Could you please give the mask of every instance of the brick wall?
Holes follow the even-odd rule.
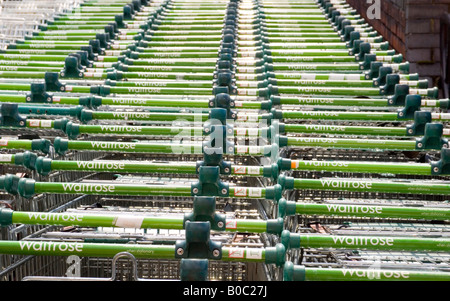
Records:
[[[347,0],[347,2],[357,10],[390,44],[398,53],[402,53],[407,61],[411,62],[411,73],[418,73],[422,77],[431,78],[433,86],[437,86],[440,73],[440,17],[445,12],[450,12],[450,0],[381,0],[381,14],[380,19],[369,19],[367,15],[368,8],[372,5],[365,0]]]

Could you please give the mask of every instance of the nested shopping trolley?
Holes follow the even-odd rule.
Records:
[[[241,280],[301,281],[306,280],[449,280],[449,190],[448,99],[439,99],[439,91],[418,75],[409,72],[409,65],[346,1],[273,1],[91,0],[65,3],[20,37],[8,40],[0,51],[1,209],[1,279],[5,281],[52,281]]]

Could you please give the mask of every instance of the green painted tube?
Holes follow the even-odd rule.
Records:
[[[206,13],[206,12],[201,15],[200,14],[196,14],[196,16],[187,16],[179,14],[176,14],[172,13],[165,16],[163,20],[164,24],[200,24],[207,25],[209,21],[209,23],[222,23],[222,20],[218,18],[225,16],[225,12],[214,12],[214,14],[210,12]],[[187,11],[183,12],[186,13],[190,13]]]
[[[55,40],[62,41],[82,41],[94,39],[96,38],[96,33],[90,34],[85,33],[84,35],[51,35],[50,36],[51,32],[47,32],[47,35],[35,36],[33,36],[32,40],[35,41],[48,41],[52,40],[57,41]],[[74,26],[79,26],[77,25],[76,25]]]
[[[183,221],[183,217],[170,217],[150,216],[128,215],[103,215],[72,213],[54,213],[26,212],[12,211],[12,224],[27,224],[50,225],[70,226],[93,227],[120,227],[144,229],[173,229],[180,230],[184,229]],[[261,220],[248,220],[236,219],[236,220],[226,220],[226,231],[235,232],[235,231],[244,232],[250,232],[263,233],[267,231],[267,221]]]
[[[35,43],[31,44],[15,44],[14,47],[16,49],[46,49],[65,50],[63,49],[70,50],[80,50],[80,46],[88,46],[88,42],[86,42],[82,44],[57,44],[43,43],[39,44]]]
[[[295,211],[297,214],[314,215],[352,216],[359,217],[399,218],[412,219],[439,220],[450,220],[450,209],[442,208],[420,207],[381,206],[373,205],[361,205],[339,204],[322,204],[300,203],[295,203]]]
[[[166,47],[162,46],[164,47],[153,47],[149,48],[137,47],[136,50],[139,54],[148,53],[152,53],[157,56],[159,57],[163,57],[170,56],[172,52],[173,53],[215,53],[217,58],[217,48],[215,47],[205,47],[207,46],[199,47]]]
[[[82,14],[75,14],[69,13],[64,15],[56,17],[57,19],[55,20],[60,21],[68,21],[73,20],[89,22],[94,21],[111,22],[115,21],[115,15],[96,15]]]
[[[128,65],[124,71],[131,72],[176,72],[185,73],[189,72],[198,73],[213,73],[215,69],[215,65],[207,66],[171,66],[162,64],[160,65],[137,66],[132,65]]]
[[[121,195],[138,196],[142,195],[177,196],[191,196],[191,186],[176,186],[154,185],[144,185],[122,184],[108,184],[86,183],[58,183],[34,182],[34,191],[36,194],[45,193],[56,194],[54,193],[69,194],[82,194],[105,195]]]
[[[71,24],[67,25],[46,25],[47,31],[60,30],[83,30],[100,29],[104,29],[106,24],[97,24],[99,25],[93,24],[80,24],[76,25],[74,24]]]
[[[157,26],[157,30],[154,31],[155,34],[159,32],[165,31],[169,32],[174,31],[185,31],[198,30],[205,29],[205,25],[186,24],[177,25],[179,24],[170,25],[162,24]],[[219,24],[212,24],[208,25],[208,29],[213,30],[221,31],[223,28],[223,24],[217,23]]]
[[[393,250],[412,251],[422,251],[445,252],[450,252],[450,239],[432,238],[409,237],[363,236],[347,236],[341,235],[337,236],[331,235],[300,235],[300,246],[306,248],[332,248],[359,249],[382,250],[395,251]]]
[[[203,30],[205,31],[199,30],[162,30],[158,28],[158,30],[153,31],[151,30],[146,32],[148,36],[165,36],[169,35],[174,36],[179,36],[192,35],[196,36],[201,35],[213,35],[220,36],[223,32],[219,29],[215,29],[209,28],[209,30]]]
[[[0,65],[0,70],[15,72],[60,72],[62,68],[63,67],[53,66],[37,66],[38,65],[42,63],[31,63],[36,66],[3,66],[2,68]],[[2,90],[7,90],[12,87],[4,86],[3,85]]]
[[[328,56],[295,56],[289,57],[291,56],[275,57],[276,56],[271,57],[271,62],[276,63],[300,63],[304,62],[313,63],[350,63],[355,62],[355,58],[354,57],[346,56],[331,56],[331,52]]]
[[[32,39],[36,37],[55,36],[76,36],[89,35],[93,34],[94,36],[98,33],[105,33],[105,29],[88,29],[86,30],[63,30],[41,31],[35,32],[31,38]],[[49,21],[54,25],[62,25],[93,24],[103,24],[104,26],[109,22],[105,21],[92,21],[76,20],[71,21]],[[127,31],[123,34],[136,34],[140,31],[137,30],[133,31]]]
[[[315,64],[305,63],[285,64],[279,63],[274,63],[273,68],[275,72],[280,71],[302,71],[306,70],[313,71],[340,71],[338,72],[347,71],[361,71],[359,64],[353,63],[331,64],[333,63],[319,63]]]
[[[183,218],[151,216],[121,215],[104,215],[69,213],[52,213],[22,212],[14,211],[12,214],[12,224],[30,224],[53,225],[70,226],[93,227],[131,227],[143,229],[149,228],[168,229],[183,229]]]
[[[316,43],[314,42],[321,43],[337,43],[341,42],[341,38],[339,37],[335,34],[334,36],[330,37],[279,37],[274,37],[273,35],[268,37],[268,42],[271,43],[284,43],[282,42],[291,43]]]
[[[40,71],[33,72],[27,71],[29,72],[21,71],[23,72],[15,71],[0,71],[0,78],[15,78],[13,79],[21,78],[25,78],[44,79],[45,75],[45,72],[38,72]]]
[[[334,49],[338,49],[343,50],[348,49],[344,43],[277,43],[273,42],[275,43],[270,43],[270,48],[271,50],[278,49],[304,49],[302,50],[309,49],[327,49],[327,48],[332,50]],[[373,43],[375,44],[371,44],[373,50],[387,50],[387,44],[377,43]]]
[[[303,119],[326,120],[353,120],[376,121],[393,121],[398,120],[398,116],[397,112],[352,112],[330,111],[282,111],[282,117],[286,119]],[[404,119],[407,120],[412,120],[410,119]]]
[[[208,108],[209,100],[199,100],[189,99],[189,101],[184,102],[180,100],[166,99],[144,99],[138,98],[140,99],[132,98],[127,99],[125,98],[105,98],[105,97],[101,99],[101,105],[126,105],[124,106],[133,105],[143,106],[166,107],[179,107],[202,108]]]
[[[87,13],[94,13],[92,12],[101,13],[120,13],[123,11],[123,7],[109,7],[111,6],[105,7],[92,7],[88,6],[88,7],[81,6],[72,10],[71,12],[77,14],[82,13],[80,14]]]
[[[15,55],[23,54],[27,55],[28,54],[50,55],[67,55],[74,52],[71,50],[56,50],[36,49],[24,49],[20,50],[16,49],[4,49],[6,50],[2,50],[7,54],[17,54]]]
[[[156,143],[124,142],[88,141],[75,141],[69,140],[67,143],[67,150],[83,150],[102,151],[131,152],[154,153],[177,154],[202,154],[202,148],[201,144],[187,144],[165,143]]]
[[[219,49],[220,43],[220,41],[204,41],[200,42],[192,41],[150,41],[146,43],[148,48],[149,47],[217,47],[217,49]]]
[[[202,136],[202,128],[196,127],[169,127],[157,126],[153,127],[151,126],[119,126],[111,125],[113,126],[105,125],[78,125],[79,133],[96,134],[119,134],[142,135],[157,135],[170,136],[185,135],[189,137]]]
[[[317,125],[303,125],[285,124],[285,133],[326,133],[330,134],[359,135],[365,135],[388,136],[407,136],[407,129],[403,127],[375,127],[353,126],[339,126]]]
[[[341,81],[345,80],[356,81],[369,81],[364,74],[353,73],[349,74],[343,73],[307,73],[303,72],[291,73],[286,73],[278,72],[273,74],[275,79],[294,80],[300,80],[298,79],[307,80],[328,80]],[[337,52],[332,52],[323,50],[318,52],[306,52],[307,51],[294,52],[284,51],[286,57],[290,57],[292,53],[292,55],[303,55],[306,53],[306,56],[330,56],[331,54],[335,57]],[[400,80],[408,80],[412,79],[411,74],[399,74]],[[341,52],[343,56],[347,52]]]
[[[346,161],[322,161],[300,160],[291,160],[291,170],[298,170],[321,171],[345,172],[368,173],[404,174],[425,175],[431,175],[431,168],[430,164],[420,163],[394,163],[378,162],[375,164],[372,162]]]
[[[124,252],[129,252],[137,258],[149,258],[170,259],[174,259],[175,250],[175,246],[159,245],[119,244],[97,243],[60,242],[42,241],[0,241],[0,254],[7,254],[35,255],[44,256],[63,256],[76,255],[86,257],[114,257],[117,253]]]
[[[275,73],[274,78],[278,80],[283,80],[280,82],[285,82],[285,80],[289,80],[295,84],[299,83],[301,84],[305,81],[326,81],[330,80],[335,81],[362,81],[371,82],[366,79],[365,74],[356,74],[334,73],[303,73],[299,72],[297,73]],[[329,56],[330,52],[323,51],[318,53],[314,52],[314,56],[320,56],[316,54],[324,53],[323,55]],[[331,53],[335,56],[334,52]],[[289,53],[285,55],[291,55]],[[297,81],[302,80],[304,81]]]
[[[80,12],[76,12],[72,11],[69,16],[74,16],[78,19],[80,19],[80,15],[84,17],[89,20],[101,20],[108,17],[108,18],[112,18],[114,21],[114,16],[118,14],[120,14],[122,13],[118,11],[116,12],[88,12],[86,11],[81,14]],[[141,13],[141,16],[143,16],[148,19],[148,15],[146,14],[142,15]]]
[[[335,49],[343,50],[348,49],[343,43],[326,43],[328,44],[322,43],[274,43],[270,43],[270,48],[271,50],[276,49],[280,50],[281,49],[304,49],[302,50],[309,49],[327,49],[327,48],[332,50]]]
[[[218,56],[217,52],[176,52],[162,53],[148,52],[144,52],[137,55],[139,59],[147,59],[168,58],[193,58],[197,59],[204,58],[213,58],[217,59]]]
[[[209,81],[210,87],[213,79],[213,75],[209,73],[183,73],[161,72],[123,72],[123,78],[132,79],[148,79],[171,80],[198,80]]]
[[[92,243],[66,242],[38,241],[0,241],[0,254],[30,255],[43,256],[62,256],[77,255],[83,257],[104,257],[112,258],[118,253],[123,252],[127,252],[138,258],[175,259],[175,245],[128,244]],[[260,248],[230,248],[224,247],[222,250],[222,261],[238,261],[261,262],[267,261],[266,253],[273,250],[269,249]]]
[[[297,9],[301,9],[306,8],[304,9],[312,8],[316,8],[317,6],[317,4],[313,3],[299,1],[297,2],[292,2],[294,3],[288,2],[282,2],[274,4],[275,3],[271,2],[264,3],[264,8],[276,8],[291,9],[295,8]],[[300,4],[295,4],[298,3]]]
[[[0,149],[7,149],[26,150],[33,150],[33,144],[32,140],[0,140]]]
[[[333,87],[343,87],[366,88],[373,88],[373,84],[371,81],[363,80],[327,80],[329,79],[322,80],[318,79],[310,80],[299,80],[282,79],[274,81],[275,85],[279,87],[290,86],[310,86]],[[374,95],[379,95],[379,89],[377,94]]]
[[[96,111],[92,111],[92,119],[105,120],[124,120],[147,121],[190,121],[203,122],[209,119],[208,114],[194,113],[196,114],[172,113],[167,113],[145,112],[116,112]]]
[[[373,88],[347,87],[333,87],[327,86],[323,87],[311,86],[302,86],[299,85],[295,86],[278,86],[277,90],[281,94],[298,94],[325,95],[342,95],[346,96],[349,95],[358,96],[362,95],[371,96],[380,96],[381,94],[379,88]]]
[[[237,220],[227,220],[226,223],[226,230],[232,232],[236,231],[239,232],[244,231],[242,232],[264,233],[268,231],[267,226],[267,221],[261,220],[239,219]]]
[[[298,20],[302,22],[306,20],[324,20],[325,18],[324,14],[319,11],[314,15],[305,14],[299,15],[298,14],[294,15],[281,15],[283,14],[277,15],[267,15],[266,14],[265,19],[270,20],[275,20],[279,21],[280,19],[285,20]]]
[[[112,1],[110,4],[109,2],[105,3],[96,1],[94,1],[90,2],[80,3],[80,6],[83,7],[94,7],[92,6],[98,7],[100,8],[105,6],[112,7],[122,7],[130,2],[128,1]]]
[[[37,61],[2,61],[2,65],[0,67],[0,71],[32,71],[37,72],[50,71],[59,72],[64,66],[64,62],[53,61],[46,61],[48,62],[42,61],[43,62]]]
[[[334,43],[335,42],[339,42],[341,41],[336,32],[332,31],[325,31],[307,32],[309,33],[303,32],[299,32],[293,31],[289,32],[285,31],[281,32],[268,31],[264,32],[264,36],[268,37],[269,42],[271,41],[275,41],[277,40],[275,39],[288,38],[307,38],[305,39],[314,38],[320,38],[322,37],[327,39],[321,40],[324,41],[331,41],[327,38],[333,38]],[[302,39],[301,42],[305,42]],[[273,37],[275,40],[272,40]]]
[[[289,265],[285,264],[284,275],[284,280],[287,281],[450,281],[450,273],[447,272],[431,271],[401,270],[397,269],[380,269],[370,268],[366,269],[346,268],[307,268],[303,266],[295,265],[295,267],[292,263]]]
[[[281,29],[290,28],[288,29],[315,28],[322,29],[325,28],[329,30],[330,26],[329,22],[319,20],[315,20],[301,23],[299,22],[279,23],[268,20],[268,21],[264,23],[264,27],[271,30],[274,29]],[[241,26],[246,24],[244,23],[245,24],[240,24]]]
[[[202,58],[198,59],[186,58],[188,59],[180,58],[148,59],[142,59],[141,55],[139,55],[140,60],[133,60],[133,66],[137,66],[141,65],[148,66],[156,65],[179,66],[214,66],[217,62],[217,54],[215,58]]]
[[[313,147],[328,148],[351,149],[366,149],[389,150],[402,150],[406,151],[417,150],[416,144],[416,140],[395,140],[361,139],[339,139],[335,138],[295,137],[287,137],[287,146],[302,147]]]
[[[276,34],[281,34],[285,33],[290,34],[302,34],[317,33],[321,34],[325,33],[330,34],[334,34],[334,36],[336,36],[336,32],[333,28],[329,27],[321,27],[313,28],[309,27],[301,28],[297,28],[289,27],[281,28],[273,26],[274,27],[269,27],[269,25],[265,24],[267,25],[261,26],[261,31],[265,32],[267,35]]]
[[[69,126],[66,127],[66,132],[70,137],[74,128],[76,128],[76,134],[73,132],[74,136],[81,133],[92,134],[117,134],[140,135],[150,135],[173,136],[200,137],[204,136],[202,127],[198,127],[192,126],[188,127],[170,126],[131,126],[109,125],[81,125],[72,123],[70,124],[71,130],[67,130]],[[234,135],[241,137],[259,137],[261,134],[261,129],[253,132],[247,130],[247,128],[234,128]],[[43,122],[40,120],[29,120],[30,124],[26,123],[28,127],[40,127],[44,128],[53,127],[53,123],[47,122]]]
[[[196,174],[196,168],[195,164],[181,163],[174,164],[143,162],[129,162],[127,161],[123,162],[110,160],[88,161],[79,161],[57,160],[51,160],[50,170],[62,170],[85,171],[108,172],[146,173],[171,173]]]
[[[381,107],[385,107],[389,104],[387,99],[377,99],[371,98],[367,99],[353,98],[333,98],[331,97],[327,98],[313,97],[315,98],[297,97],[288,97],[282,96],[278,98],[281,105],[305,105],[324,106],[328,105],[333,106],[360,106]],[[433,106],[440,106],[437,102]]]
[[[114,82],[113,86],[111,87],[113,94],[117,89],[128,87],[138,88],[145,87],[143,88],[164,89],[176,88],[178,92],[178,90],[182,88],[185,89],[204,89],[208,90],[211,95],[212,86],[211,81],[193,80],[177,80],[173,81],[147,81],[143,82],[121,81]],[[167,92],[167,94],[172,94],[171,92]],[[174,95],[179,93],[173,93]]]
[[[179,36],[173,35],[175,36],[153,36],[152,35],[151,40],[156,42],[169,41],[183,41],[188,42],[193,41],[212,41],[210,42],[218,41],[221,39],[221,35],[200,35],[196,36],[192,35],[184,36]]]
[[[78,194],[101,195],[114,195],[137,196],[146,196],[150,195],[161,196],[194,196],[191,192],[191,186],[177,186],[134,184],[122,184],[84,183],[78,183],[38,182],[28,179],[19,183],[19,190],[20,195],[26,198],[30,198],[36,194],[48,193],[49,194]],[[229,187],[229,196],[239,198],[264,199],[266,196],[266,189],[258,187]]]
[[[196,165],[193,163],[181,163],[173,164],[136,161],[124,161],[106,160],[84,161],[58,160],[44,159],[39,162],[40,166],[38,172],[46,174],[51,171],[60,170],[103,172],[112,172],[116,173],[120,172],[133,173],[171,173],[196,174]],[[231,175],[244,176],[262,176],[264,173],[264,167],[260,166],[253,166],[231,165]],[[0,157],[0,163],[6,164],[10,163],[14,163],[14,155],[5,155]]]
[[[51,40],[47,41],[47,40],[36,41],[32,40],[24,40],[22,44],[18,44],[21,45],[66,45],[87,45],[90,43],[87,41],[73,41],[69,42],[65,41]]]
[[[447,184],[431,182],[407,181],[408,180],[400,181],[378,181],[370,179],[364,179],[332,178],[323,178],[318,180],[314,179],[294,179],[293,189],[305,189],[337,191],[371,192],[394,193],[417,194],[448,195],[450,192],[450,184]]]
[[[68,56],[60,55],[42,55],[22,54],[0,54],[0,60],[9,60],[14,61],[18,60],[23,61],[60,61],[64,62],[64,61],[67,57]]]

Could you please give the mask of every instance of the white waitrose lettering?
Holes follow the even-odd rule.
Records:
[[[364,189],[372,189],[372,184],[371,182],[361,181],[356,181],[338,180],[324,179],[320,179],[320,181],[323,187],[340,188],[352,188],[359,189],[357,188]]]
[[[354,276],[362,278],[375,279],[381,279],[381,277],[387,278],[391,278],[391,277],[399,279],[400,278],[408,279],[410,276],[410,272],[402,271],[377,270],[370,269],[366,270],[360,270],[343,268],[342,271],[343,276],[350,276],[350,277]]]
[[[382,246],[386,245],[389,246],[393,246],[394,242],[393,238],[373,237],[367,237],[347,236],[334,236],[332,237],[334,244],[340,245],[361,246]]]
[[[113,185],[99,184],[90,184],[72,183],[68,183],[66,184],[62,184],[63,186],[64,191],[81,193],[79,192],[87,192],[106,193],[111,193],[115,191],[115,186]]]
[[[19,241],[19,245],[21,250],[35,251],[39,251],[64,252],[82,252],[83,250],[83,245],[79,243],[70,243],[62,242],[64,243],[46,242],[37,242],[23,241]]]
[[[110,162],[101,162],[81,161],[77,161],[77,165],[79,169],[83,169],[112,170],[124,169],[125,168],[125,164],[124,163]]]
[[[135,149],[136,145],[135,143],[126,143],[118,142],[120,143],[112,142],[91,142],[91,146],[94,148],[111,149]]]
[[[142,127],[138,126],[128,126],[110,125],[100,125],[100,127],[102,131],[115,132],[142,132]]]
[[[351,213],[377,214],[381,214],[382,212],[382,207],[374,206],[366,206],[346,205],[330,205],[326,205],[326,206],[329,212]]]

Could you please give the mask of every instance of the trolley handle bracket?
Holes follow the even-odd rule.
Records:
[[[78,55],[74,54],[70,54],[65,60],[64,69],[60,71],[60,76],[64,78],[81,78],[85,75],[81,67],[80,62],[80,58]]]
[[[198,171],[199,177],[196,183],[191,184],[191,194],[194,196],[212,196],[229,197],[229,184],[225,183],[220,180],[220,170],[219,166],[199,166]]]
[[[211,229],[219,231],[225,231],[226,227],[226,217],[222,214],[216,213],[216,197],[196,196],[193,202],[193,212],[184,214],[183,226],[185,227],[186,222],[209,222],[211,226]]]
[[[59,80],[59,73],[57,72],[45,72],[44,79],[45,79],[46,89],[48,91],[53,91],[64,92],[65,90],[65,84],[62,84]]]
[[[441,158],[439,161],[435,162],[431,162],[431,171],[432,175],[446,175],[450,174],[450,149],[446,148],[442,148],[441,151]]]
[[[209,222],[193,222],[187,221],[185,224],[185,240],[180,240],[176,242],[175,249],[175,258],[206,258],[213,259],[217,260],[222,258],[222,246],[220,242],[215,242],[210,239],[210,234],[211,226]]]
[[[27,118],[20,115],[19,113],[18,104],[10,103],[0,103],[0,126],[24,127],[26,126],[26,122]]]
[[[448,140],[442,138],[443,132],[443,124],[439,123],[429,123],[425,125],[425,129],[424,136],[416,139],[416,150],[435,150],[444,148],[448,148]]]
[[[400,76],[397,74],[387,74],[386,77],[386,81],[385,85],[381,86],[380,89],[380,94],[385,95],[393,95],[395,92],[395,86],[400,83]]]
[[[422,99],[423,98],[419,95],[407,95],[406,98],[405,103],[405,107],[399,110],[398,111],[398,119],[410,119],[415,117],[415,113],[420,110]],[[417,120],[420,121],[422,120]]]
[[[30,86],[30,93],[26,95],[26,100],[27,102],[38,103],[52,103],[53,101],[53,94],[46,91],[47,90],[46,83],[31,83]]]
[[[406,99],[406,97],[409,93],[409,88],[411,88],[407,85],[401,84],[396,84],[394,90],[394,94],[388,97],[388,105],[395,106],[401,106],[405,105]]]

